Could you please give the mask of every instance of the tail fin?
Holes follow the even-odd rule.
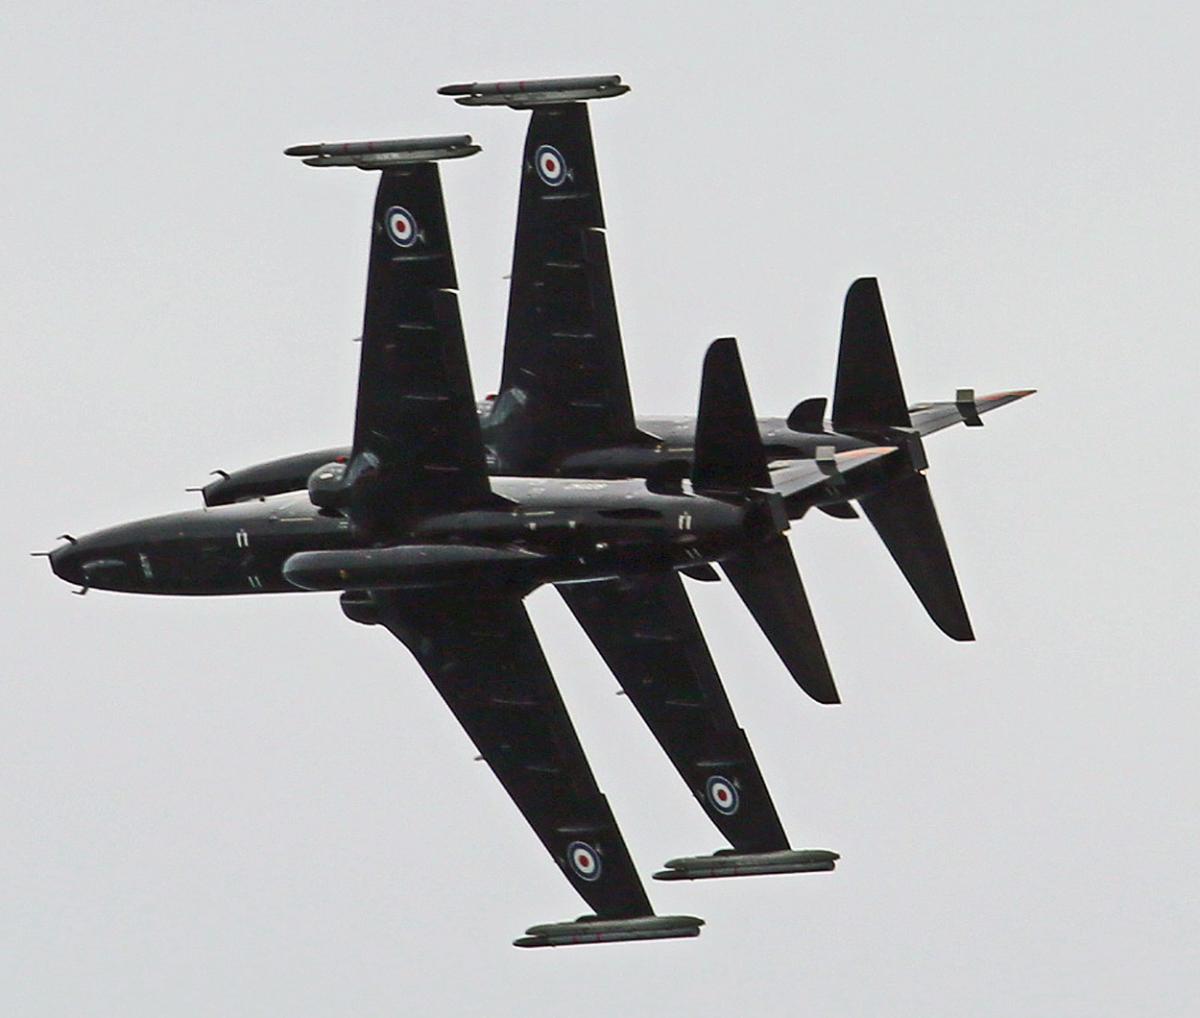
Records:
[[[770,513],[775,529],[765,542],[751,544],[719,564],[799,686],[821,703],[838,703],[838,696],[811,610],[790,547],[780,531],[786,528],[786,514]],[[712,343],[705,357],[696,427],[692,483],[694,490],[748,496],[772,483],[735,339],[723,338]],[[779,500],[778,493],[759,497]]]
[[[764,451],[735,339],[723,338],[712,342],[705,357],[696,427],[692,479],[693,487],[699,491],[719,491],[744,492],[753,488],[766,488],[772,486]]]
[[[911,423],[877,280],[873,278],[861,278],[853,282],[846,295],[833,401],[832,422],[836,431],[877,431],[891,427],[910,427]]]
[[[835,430],[873,440],[892,439],[909,449],[909,471],[887,485],[859,499],[862,508],[934,623],[953,639],[963,641],[975,639],[954,568],[923,471],[926,464],[907,404],[876,278],[860,278],[852,284],[846,295],[834,395],[832,420]]]

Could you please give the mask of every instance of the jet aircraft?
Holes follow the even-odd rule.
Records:
[[[287,151],[313,165],[382,170],[375,203],[354,437],[351,447],[295,456],[222,476],[203,490],[208,508],[130,524],[76,539],[49,555],[56,574],[81,586],[149,593],[206,594],[338,590],[348,618],[384,627],[408,646],[567,877],[596,913],[580,921],[531,927],[519,946],[697,936],[701,919],[654,915],[607,803],[595,783],[521,602],[537,585],[554,583],[708,816],[734,848],[670,861],[655,877],[670,880],[833,869],[834,852],[791,849],[747,739],[736,722],[679,576],[716,580],[711,563],[720,564],[800,684],[819,702],[838,698],[785,536],[788,524],[814,506],[844,517],[857,497],[933,616],[953,636],[969,638],[970,628],[924,479],[920,436],[1026,395],[1019,391],[976,400],[964,390],[953,403],[906,407],[875,281],[859,280],[848,294],[832,431],[823,420],[824,401],[804,401],[786,420],[755,419],[734,340],[714,342],[706,359],[696,419],[634,418],[605,244],[604,219],[585,101],[628,91],[612,77],[446,87],[466,105],[506,105],[534,110],[526,142],[501,390],[496,400],[475,405],[455,294],[457,286],[437,162],[477,153],[468,136],[300,146]]]
[[[696,427],[695,418],[634,416],[606,244],[606,225],[586,101],[623,95],[630,88],[615,76],[447,85],[438,91],[467,106],[502,106],[531,111],[524,147],[501,380],[497,395],[479,405],[489,471],[508,476],[643,478],[658,484],[677,482],[691,471]],[[876,279],[857,279],[846,294],[830,421],[825,419],[827,401],[821,397],[801,400],[786,417],[759,418],[758,429],[770,461],[779,462],[881,444],[895,444],[904,451],[825,489],[815,505],[833,517],[854,519],[856,499],[936,625],[955,640],[975,638],[925,474],[928,464],[922,438],[957,423],[980,427],[982,414],[1031,394],[1034,390],[1014,390],[977,397],[972,389],[958,389],[954,400],[908,405]],[[350,455],[346,448],[327,448],[219,474],[201,490],[208,506],[305,488],[315,469]],[[781,633],[768,617],[758,619],[799,683],[819,702],[836,702],[837,696],[810,612],[803,607],[804,620]],[[725,572],[753,612],[759,599],[751,585],[758,573]],[[779,645],[797,637],[799,625],[804,631],[805,652]],[[798,518],[810,503],[788,501],[789,517]],[[711,569],[691,572],[694,579],[718,579]]]
[[[155,594],[207,595],[340,590],[343,612],[355,621],[382,625],[409,648],[573,886],[596,912],[583,920],[534,926],[516,943],[529,946],[698,935],[701,920],[691,916],[655,916],[611,811],[590,770],[521,600],[544,582],[583,589],[618,610],[631,657],[647,668],[631,695],[702,802],[739,851],[671,861],[666,879],[831,869],[836,856],[824,850],[791,850],[744,736],[735,721],[679,582],[679,572],[710,563],[775,562],[776,577],[795,572],[783,533],[789,524],[785,498],[798,505],[820,497],[832,477],[848,477],[895,452],[893,446],[865,447],[769,470],[734,339],[716,340],[705,358],[692,469],[687,482],[656,487],[638,479],[490,477],[468,366],[437,160],[473,155],[477,149],[466,136],[299,148],[296,153],[318,160],[335,150],[339,164],[382,170],[374,211],[354,437],[347,460],[317,469],[305,495],[288,493],[128,523],[75,539],[48,554],[56,575],[83,588]]]

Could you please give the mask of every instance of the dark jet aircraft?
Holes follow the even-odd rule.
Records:
[[[617,76],[448,86],[439,90],[464,105],[501,105],[532,110],[524,151],[501,383],[496,398],[479,406],[489,471],[507,476],[644,478],[656,485],[677,483],[692,471],[698,424],[694,418],[634,417],[606,246],[605,221],[585,100],[621,95],[629,89]],[[955,640],[972,640],[973,631],[926,479],[923,437],[959,422],[978,427],[982,414],[1030,394],[1030,389],[976,397],[971,389],[958,390],[955,401],[907,404],[876,280],[856,280],[846,295],[830,422],[824,397],[804,400],[785,418],[759,418],[757,428],[770,462],[793,461],[882,444],[897,445],[903,452],[828,485],[814,504],[833,517],[854,519],[856,499],[935,623]],[[763,610],[762,570],[725,565],[724,570],[800,684],[819,702],[836,702],[837,696],[801,586],[788,583],[796,598],[789,628]],[[333,448],[272,461],[221,475],[202,489],[208,506],[305,488],[316,469],[351,452]],[[796,519],[815,502],[807,497],[784,499],[788,515]],[[566,597],[592,638],[583,597]],[[714,571],[698,566],[692,578],[716,580]]]
[[[82,587],[137,593],[207,595],[317,590],[340,591],[343,612],[354,621],[381,625],[408,647],[570,882],[596,913],[584,920],[531,927],[519,946],[696,936],[703,921],[691,916],[655,916],[606,800],[597,786],[521,601],[540,584],[557,584],[704,809],[734,846],[734,851],[672,860],[658,877],[675,879],[832,869],[836,854],[791,850],[749,746],[735,720],[678,576],[720,564],[732,577],[753,572],[756,616],[772,618],[786,647],[789,622],[802,633],[807,606],[785,537],[789,519],[898,453],[894,445],[866,445],[770,467],[733,339],[713,342],[705,362],[687,475],[655,478],[490,477],[457,305],[455,274],[437,162],[477,152],[466,136],[298,147],[288,151],[315,165],[345,165],[382,171],[375,202],[353,443],[345,454],[311,471],[305,496],[286,492],[122,525],[68,541],[48,556],[55,574]]]

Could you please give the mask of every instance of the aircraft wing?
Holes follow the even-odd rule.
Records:
[[[521,600],[515,595],[484,597],[475,592],[448,591],[409,593],[374,591],[372,596],[380,608],[379,622],[409,648],[568,880],[602,920],[654,915],[606,798],[599,790]]]
[[[434,162],[421,162],[383,171],[374,207],[353,448],[346,477],[354,484],[366,474],[364,515],[382,521],[433,509],[444,510],[484,503],[492,499],[456,296],[456,278],[438,168]]]
[[[679,575],[671,573],[559,586],[558,590],[711,820],[739,853],[787,850],[788,841],[748,741],[738,725]]]
[[[540,105],[533,109],[525,143],[511,279],[501,387],[494,412],[498,421],[519,410],[526,423],[518,441],[497,447],[503,468],[516,473],[544,472],[560,457],[592,448],[635,441],[641,436],[635,425],[604,233],[605,223],[587,106],[581,102]],[[517,431],[509,421],[507,436]]]

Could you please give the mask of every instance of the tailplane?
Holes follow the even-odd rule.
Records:
[[[831,420],[836,431],[877,442],[891,442],[905,449],[909,464],[898,479],[859,499],[861,507],[933,621],[950,637],[961,642],[975,639],[955,570],[924,473],[927,466],[920,440],[921,430],[913,427],[876,278],[860,278],[853,283],[846,295]],[[969,409],[959,420],[972,417]]]
[[[765,543],[756,545],[720,563],[723,571],[796,681],[807,694],[819,703],[836,705],[840,700],[815,621],[789,544],[783,534],[778,534]]]
[[[692,479],[693,490],[707,494],[756,497],[762,507],[766,541],[754,543],[719,564],[800,687],[820,703],[839,703],[837,691],[803,585],[784,532],[788,523],[779,493],[764,491],[772,483],[735,339],[715,340],[706,354],[697,420]]]
[[[770,488],[771,481],[766,458],[735,338],[723,338],[712,342],[705,357],[696,425],[692,480],[694,490],[713,492],[742,492],[752,488]]]
[[[863,510],[935,624],[955,641],[972,641],[974,634],[926,478],[922,474],[913,472],[903,479],[859,500]]]

